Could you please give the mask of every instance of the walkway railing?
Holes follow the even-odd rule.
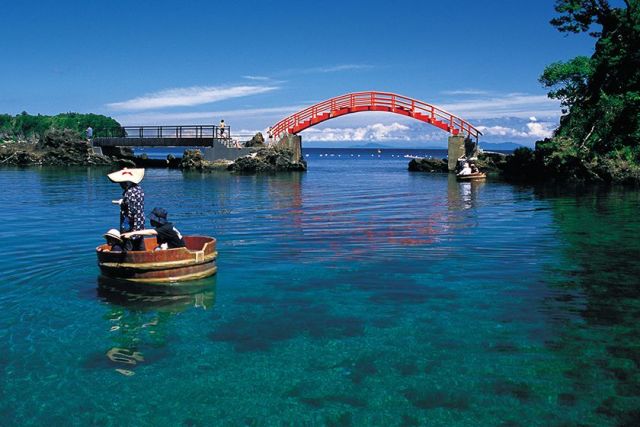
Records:
[[[130,126],[107,128],[102,128],[94,130],[93,138],[114,138],[157,139],[170,138],[175,139],[194,138],[198,139],[205,138],[218,138],[223,139],[230,138],[230,127],[224,126],[224,134],[221,127],[213,125],[180,125],[178,126]]]
[[[455,135],[467,135],[477,140],[482,133],[469,123],[461,118],[433,105],[414,99],[400,95],[384,92],[369,91],[346,94],[318,103],[296,113],[280,121],[271,127],[270,131],[275,141],[287,134],[295,134],[323,121],[346,114],[364,111],[385,111],[405,115],[429,123]]]

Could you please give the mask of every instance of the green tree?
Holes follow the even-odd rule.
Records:
[[[90,126],[95,130],[110,128],[119,128],[120,124],[115,120],[109,117],[95,114],[65,113],[54,116],[35,115],[30,115],[24,111],[18,115],[14,116],[6,114],[0,115],[0,136],[16,137],[17,138],[35,136],[42,139],[46,132],[54,129],[63,130],[68,129],[83,134],[86,129]]]
[[[552,89],[548,94],[550,98],[559,99],[563,106],[569,107],[585,97],[587,93],[587,89],[589,78],[593,75],[593,70],[590,58],[583,56],[579,56],[567,62],[557,62],[546,67],[539,81],[545,86]]]
[[[583,179],[598,179],[609,180],[623,175],[610,169],[624,163],[624,170],[634,171],[640,160],[640,0],[627,0],[624,7],[614,7],[606,0],[556,0],[555,10],[560,14],[550,22],[562,33],[587,33],[597,39],[593,55],[589,58],[580,56],[565,62],[560,62],[549,65],[540,77],[540,82],[549,89],[549,97],[561,100],[564,115],[554,137],[537,143],[537,155],[552,175]]]

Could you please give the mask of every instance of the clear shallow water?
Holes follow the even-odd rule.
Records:
[[[99,286],[94,249],[101,233],[117,224],[117,209],[108,202],[120,193],[101,170],[0,169],[3,197],[0,270],[0,420],[7,425],[431,425],[637,425],[640,405],[640,295],[639,192],[634,190],[569,190],[521,188],[499,182],[459,183],[446,176],[406,172],[404,152],[361,150],[308,150],[308,173],[259,177],[149,170],[143,183],[147,209],[163,205],[183,234],[209,234],[218,237],[219,271],[197,294],[181,297],[130,296]]]

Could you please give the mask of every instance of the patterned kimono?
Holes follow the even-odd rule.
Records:
[[[123,233],[133,231],[143,230],[145,227],[144,204],[144,192],[140,186],[134,184],[123,192],[122,203],[120,206],[120,232]],[[134,250],[143,250],[143,238],[139,236],[131,239]]]

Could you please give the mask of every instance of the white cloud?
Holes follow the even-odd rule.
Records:
[[[499,137],[522,138],[546,138],[552,136],[556,123],[552,122],[538,122],[535,117],[530,117],[528,122],[523,128],[519,129],[512,127],[498,125],[490,126],[477,126],[477,129],[481,131],[485,137],[497,136]]]
[[[261,76],[245,75],[246,76],[241,76],[245,79],[257,81],[266,81],[270,80],[270,78],[265,76]]]
[[[377,123],[368,126],[352,128],[324,128],[320,129],[312,128],[302,131],[303,139],[307,141],[378,141],[401,140],[409,141],[411,139],[408,133],[411,127],[397,123],[393,123],[389,125],[385,125],[381,123]]]
[[[116,115],[115,119],[124,125],[171,125],[208,123],[210,124],[217,123],[220,118],[249,118],[253,121],[261,121],[268,122],[269,125],[295,112],[305,108],[305,106],[282,106],[284,107],[262,108],[216,111],[180,112],[150,112],[132,113],[120,115]]]
[[[560,116],[561,111],[559,101],[550,99],[545,95],[533,95],[527,94],[513,93],[500,96],[495,96],[484,98],[477,98],[439,105],[440,107],[453,114],[467,120],[484,118],[511,117],[528,118],[532,116],[552,116],[556,117]]]
[[[522,131],[517,130],[513,128],[502,126],[497,125],[489,127],[485,126],[477,126],[478,130],[483,133],[484,136],[497,136],[520,137],[527,137],[527,133]]]
[[[285,75],[308,74],[317,74],[332,73],[344,71],[361,70],[370,69],[374,67],[372,65],[364,64],[339,64],[341,65],[325,66],[305,68],[294,68],[285,70],[278,74]]]
[[[553,134],[553,127],[552,129],[553,124],[548,123],[534,122],[527,123],[528,132],[527,136],[531,137],[542,138],[550,138]]]
[[[197,86],[193,87],[169,89],[145,95],[125,101],[107,104],[108,107],[115,110],[145,110],[170,107],[185,106],[192,106],[210,103],[229,99],[259,94],[272,91],[278,89],[278,87],[272,86],[259,86],[201,87]]]
[[[489,93],[488,91],[473,89],[465,89],[463,90],[456,90],[442,91],[441,93],[445,95],[488,95]]]

